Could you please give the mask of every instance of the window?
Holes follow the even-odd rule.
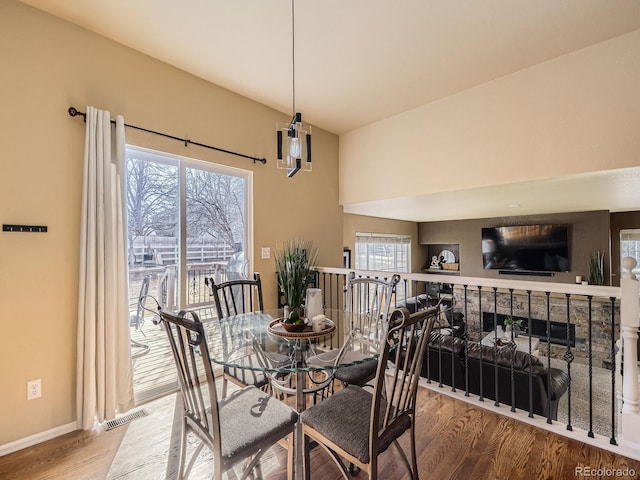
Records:
[[[636,229],[634,230],[621,230],[620,237],[621,244],[620,245],[621,257],[620,261],[627,257],[631,257],[635,258],[638,264],[632,273],[636,275],[640,275],[640,229]]]
[[[410,261],[411,239],[410,235],[381,234],[373,233],[356,233],[355,246],[355,268],[359,270],[370,270],[386,272],[406,273],[410,272]],[[402,281],[396,289],[397,300],[405,298],[404,284]]]

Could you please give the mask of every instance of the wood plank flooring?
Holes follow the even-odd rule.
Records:
[[[421,388],[418,394],[417,445],[420,476],[424,479],[508,479],[512,480],[549,479],[570,479],[586,477],[577,473],[575,468],[635,470],[635,475],[591,476],[595,478],[638,478],[640,474],[640,462],[572,440],[474,406],[435,392]],[[50,441],[0,458],[0,478],[8,480],[23,479],[104,479],[112,460],[128,427],[124,426],[108,432],[75,432]],[[341,478],[338,470],[321,448],[312,450],[312,479],[336,479]],[[380,456],[379,478],[387,480],[408,478],[403,465],[391,449]],[[278,470],[264,473],[268,480],[286,479],[285,466]],[[275,446],[277,456],[284,456],[280,446]],[[402,446],[408,446],[407,438],[402,438]],[[366,478],[366,474],[360,473],[355,478]],[[157,478],[162,478],[164,471],[159,471]]]

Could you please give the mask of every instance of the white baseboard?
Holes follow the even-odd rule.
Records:
[[[43,442],[71,432],[77,430],[77,422],[72,422],[67,424],[14,441],[0,446],[0,457],[14,452]]]

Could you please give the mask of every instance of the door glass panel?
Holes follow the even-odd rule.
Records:
[[[171,306],[176,304],[178,256],[177,241],[178,236],[179,172],[177,163],[153,154],[127,149],[127,236],[129,279],[131,354],[133,359],[134,375],[134,393],[137,400],[151,396],[176,382],[175,369],[165,333],[157,323],[158,317],[154,313],[154,303],[149,297],[141,305],[140,298],[145,295],[155,298],[161,305]]]
[[[187,307],[210,305],[211,300],[210,291],[205,283],[211,278],[217,283],[232,279],[247,278],[248,262],[244,247],[246,243],[246,179],[236,176],[193,168],[186,168],[186,221],[187,243]],[[202,315],[212,315],[212,311],[201,309]]]
[[[137,402],[160,395],[177,387],[176,370],[166,334],[157,321],[157,303],[167,309],[198,308],[202,318],[212,316],[214,310],[205,279],[220,281],[246,275],[248,262],[244,247],[247,243],[247,193],[249,186],[248,173],[228,174],[229,168],[128,146],[127,151],[127,207],[128,229],[127,236],[130,308],[129,320],[134,381],[134,393]],[[148,294],[144,303],[148,310],[143,309],[139,299]]]

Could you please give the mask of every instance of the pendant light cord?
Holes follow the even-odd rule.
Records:
[[[292,10],[291,8],[292,14],[292,94],[293,112],[294,116],[296,112],[295,93],[295,0],[292,0]]]

